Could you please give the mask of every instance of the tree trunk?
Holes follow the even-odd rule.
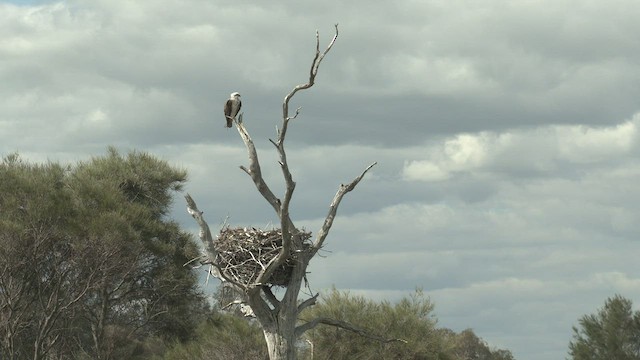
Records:
[[[256,315],[261,323],[267,346],[270,360],[296,360],[296,343],[297,339],[296,328],[299,313],[297,303],[298,296],[308,263],[308,258],[301,257],[292,272],[287,289],[282,299],[277,308],[268,312],[269,316],[264,317],[265,313],[259,311]],[[253,299],[263,301],[262,296]],[[258,308],[259,304],[253,304],[254,308]]]
[[[258,191],[273,208],[279,217],[282,234],[282,245],[278,253],[266,266],[260,262],[262,270],[258,271],[251,283],[242,283],[232,276],[227,276],[215,262],[218,255],[210,229],[192,198],[186,194],[187,210],[200,225],[200,238],[207,250],[205,263],[211,265],[210,273],[231,284],[243,294],[244,302],[248,304],[262,327],[267,345],[270,360],[296,360],[296,342],[304,332],[321,323],[344,328],[362,333],[363,331],[341,321],[322,318],[313,320],[297,327],[298,314],[307,307],[314,305],[319,293],[300,303],[298,298],[309,262],[322,247],[336,215],[337,209],[344,195],[353,190],[364,176],[376,163],[372,164],[350,183],[341,185],[330,205],[328,213],[315,241],[305,244],[302,234],[295,226],[289,215],[289,206],[296,184],[289,169],[284,143],[289,122],[298,116],[300,107],[293,116],[289,116],[289,102],[297,92],[308,89],[314,85],[320,63],[336,41],[338,34],[338,27],[336,23],[334,36],[324,51],[320,53],[319,36],[316,30],[316,52],[310,69],[308,82],[296,86],[284,99],[283,108],[282,126],[277,129],[277,141],[270,140],[279,154],[279,162],[285,182],[285,193],[282,199],[278,198],[264,181],[256,149],[252,140],[243,123],[243,116],[239,113],[235,123],[239,133],[247,149],[249,157],[249,167],[240,166],[252,179]],[[295,264],[283,298],[279,301],[271,290],[270,280],[275,271],[288,262]]]
[[[276,327],[270,328],[264,328],[263,330],[268,349],[269,359],[272,360],[296,360],[295,337],[295,328],[292,326],[280,327]]]

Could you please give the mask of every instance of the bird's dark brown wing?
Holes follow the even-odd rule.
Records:
[[[229,117],[231,114],[232,107],[232,103],[231,100],[227,100],[224,106],[224,111],[225,117]]]
[[[232,104],[231,100],[227,100],[224,106],[224,111],[226,122],[226,126],[228,127],[232,127],[232,121],[233,121],[231,117]]]

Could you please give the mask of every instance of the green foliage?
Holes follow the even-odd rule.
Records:
[[[193,337],[204,302],[196,286],[196,276],[182,265],[197,255],[197,247],[189,235],[180,229],[177,223],[167,218],[174,192],[181,189],[187,174],[146,153],[132,152],[124,156],[111,147],[107,155],[66,167],[55,163],[31,164],[24,162],[16,154],[6,157],[0,165],[0,303],[0,357],[13,358],[36,357],[134,358],[158,346],[150,346],[150,339],[179,339],[184,341]]]
[[[456,333],[449,329],[440,329],[441,333],[446,337],[448,343],[452,345],[450,349],[451,359],[460,360],[514,360],[514,358],[510,351],[501,349],[491,349],[486,342],[480,338],[470,329],[466,329],[459,333]]]
[[[233,315],[218,313],[212,315],[197,328],[198,337],[187,343],[176,342],[165,354],[164,360],[181,360],[185,359],[202,360],[263,360],[267,358],[267,348],[262,332],[258,325],[246,319]]]
[[[604,308],[599,309],[598,314],[584,315],[579,321],[579,327],[573,327],[573,339],[569,345],[569,353],[573,360],[607,360],[611,359],[622,360],[635,360],[640,359],[640,311],[633,312],[632,307],[632,301],[619,295],[606,299]]]
[[[468,329],[460,333],[444,328],[436,328],[437,321],[433,313],[434,305],[421,289],[393,304],[387,301],[378,302],[332,289],[319,304],[301,314],[306,321],[316,317],[328,317],[348,322],[377,336],[387,339],[401,339],[407,342],[380,342],[343,329],[320,325],[306,334],[306,339],[313,345],[300,352],[304,359],[311,359],[311,348],[313,348],[313,359],[362,359],[465,360],[514,360],[509,350],[491,350],[485,342]]]
[[[0,310],[0,359],[45,358],[102,359],[266,359],[267,352],[263,333],[257,325],[243,318],[219,314],[210,315],[196,286],[196,276],[182,265],[198,255],[197,245],[175,222],[167,218],[173,193],[182,188],[187,174],[147,154],[134,152],[123,156],[111,147],[106,155],[69,166],[54,163],[32,164],[23,161],[16,154],[7,156],[0,164]],[[316,306],[308,309],[301,315],[306,319],[321,316],[346,321],[383,338],[403,339],[408,342],[379,342],[346,330],[321,325],[306,334],[299,347],[299,358],[309,358],[308,339],[313,345],[314,359],[375,359],[514,360],[509,351],[491,349],[469,329],[459,334],[449,330],[437,328],[431,300],[420,290],[396,303],[374,301],[333,290]]]
[[[449,359],[446,355],[446,346],[441,335],[436,328],[436,320],[432,313],[434,305],[422,291],[418,290],[408,298],[404,298],[395,304],[385,301],[378,303],[360,296],[356,296],[333,289],[330,293],[323,297],[321,303],[303,313],[303,318],[328,317],[349,322],[374,334],[385,338],[406,340],[407,344],[400,342],[381,342],[366,338],[347,330],[320,325],[313,330],[307,333],[307,339],[314,345],[314,359]]]

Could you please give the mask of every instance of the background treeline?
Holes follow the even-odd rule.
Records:
[[[195,272],[183,265],[199,255],[198,246],[168,215],[176,191],[180,191],[186,180],[186,172],[145,153],[133,152],[123,155],[111,147],[106,155],[65,167],[57,163],[34,164],[23,161],[18,155],[7,156],[0,163],[0,359],[261,359],[266,359],[266,346],[260,329],[251,319],[211,308],[199,288]],[[333,290],[323,296],[319,304],[302,313],[305,318],[325,316],[348,321],[381,337],[403,339],[407,342],[379,342],[342,329],[319,326],[298,343],[298,359],[384,359],[507,360],[514,358],[510,351],[492,348],[470,329],[458,332],[438,327],[431,301],[419,290],[396,303],[373,301],[363,297]],[[574,331],[574,340],[568,345],[571,359],[640,359],[640,313],[633,312],[630,300],[617,296],[608,300],[598,314],[583,317]],[[225,297],[220,292],[217,297],[222,304]]]
[[[321,326],[306,334],[298,343],[298,360],[377,360],[381,359],[434,360],[510,360],[514,359],[510,351],[492,348],[470,329],[457,333],[449,329],[436,327],[437,321],[433,314],[433,304],[420,290],[394,304],[386,301],[378,302],[333,289],[321,299],[318,305],[303,313],[304,317],[328,316],[355,324],[371,334],[388,338],[401,339],[406,341],[379,342],[347,330],[326,326]],[[266,344],[257,323],[243,318],[238,310],[235,314],[215,314],[201,325],[198,338],[186,343],[176,344],[164,355],[167,360],[194,359],[235,359],[262,360],[267,359]],[[227,300],[218,293],[217,297],[223,305]]]

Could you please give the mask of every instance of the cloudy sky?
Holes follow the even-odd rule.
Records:
[[[340,23],[340,38],[321,66],[316,87],[295,97],[292,106],[303,109],[288,131],[289,162],[298,185],[292,206],[295,224],[316,232],[340,183],[350,181],[374,160],[379,163],[343,202],[321,258],[312,262],[310,282],[315,291],[334,286],[374,298],[395,300],[422,286],[434,301],[440,324],[458,331],[470,327],[492,345],[509,349],[521,360],[565,358],[572,327],[581,315],[593,312],[617,292],[640,304],[640,222],[640,143],[640,3],[634,0],[588,1],[428,0],[374,1],[257,1],[182,0],[146,1],[105,0],[52,2],[0,0],[0,154],[18,152],[31,161],[77,161],[105,153],[107,145],[150,152],[190,171],[188,188],[215,229],[228,217],[231,224],[265,226],[276,219],[239,165],[247,164],[244,146],[235,129],[226,130],[221,106],[232,90],[242,93],[244,119],[260,153],[266,179],[278,193],[284,189],[270,138],[274,138],[284,95],[296,84],[306,81],[318,29],[323,47],[332,38],[335,23]],[[174,214],[186,226],[196,230],[178,197]]]

